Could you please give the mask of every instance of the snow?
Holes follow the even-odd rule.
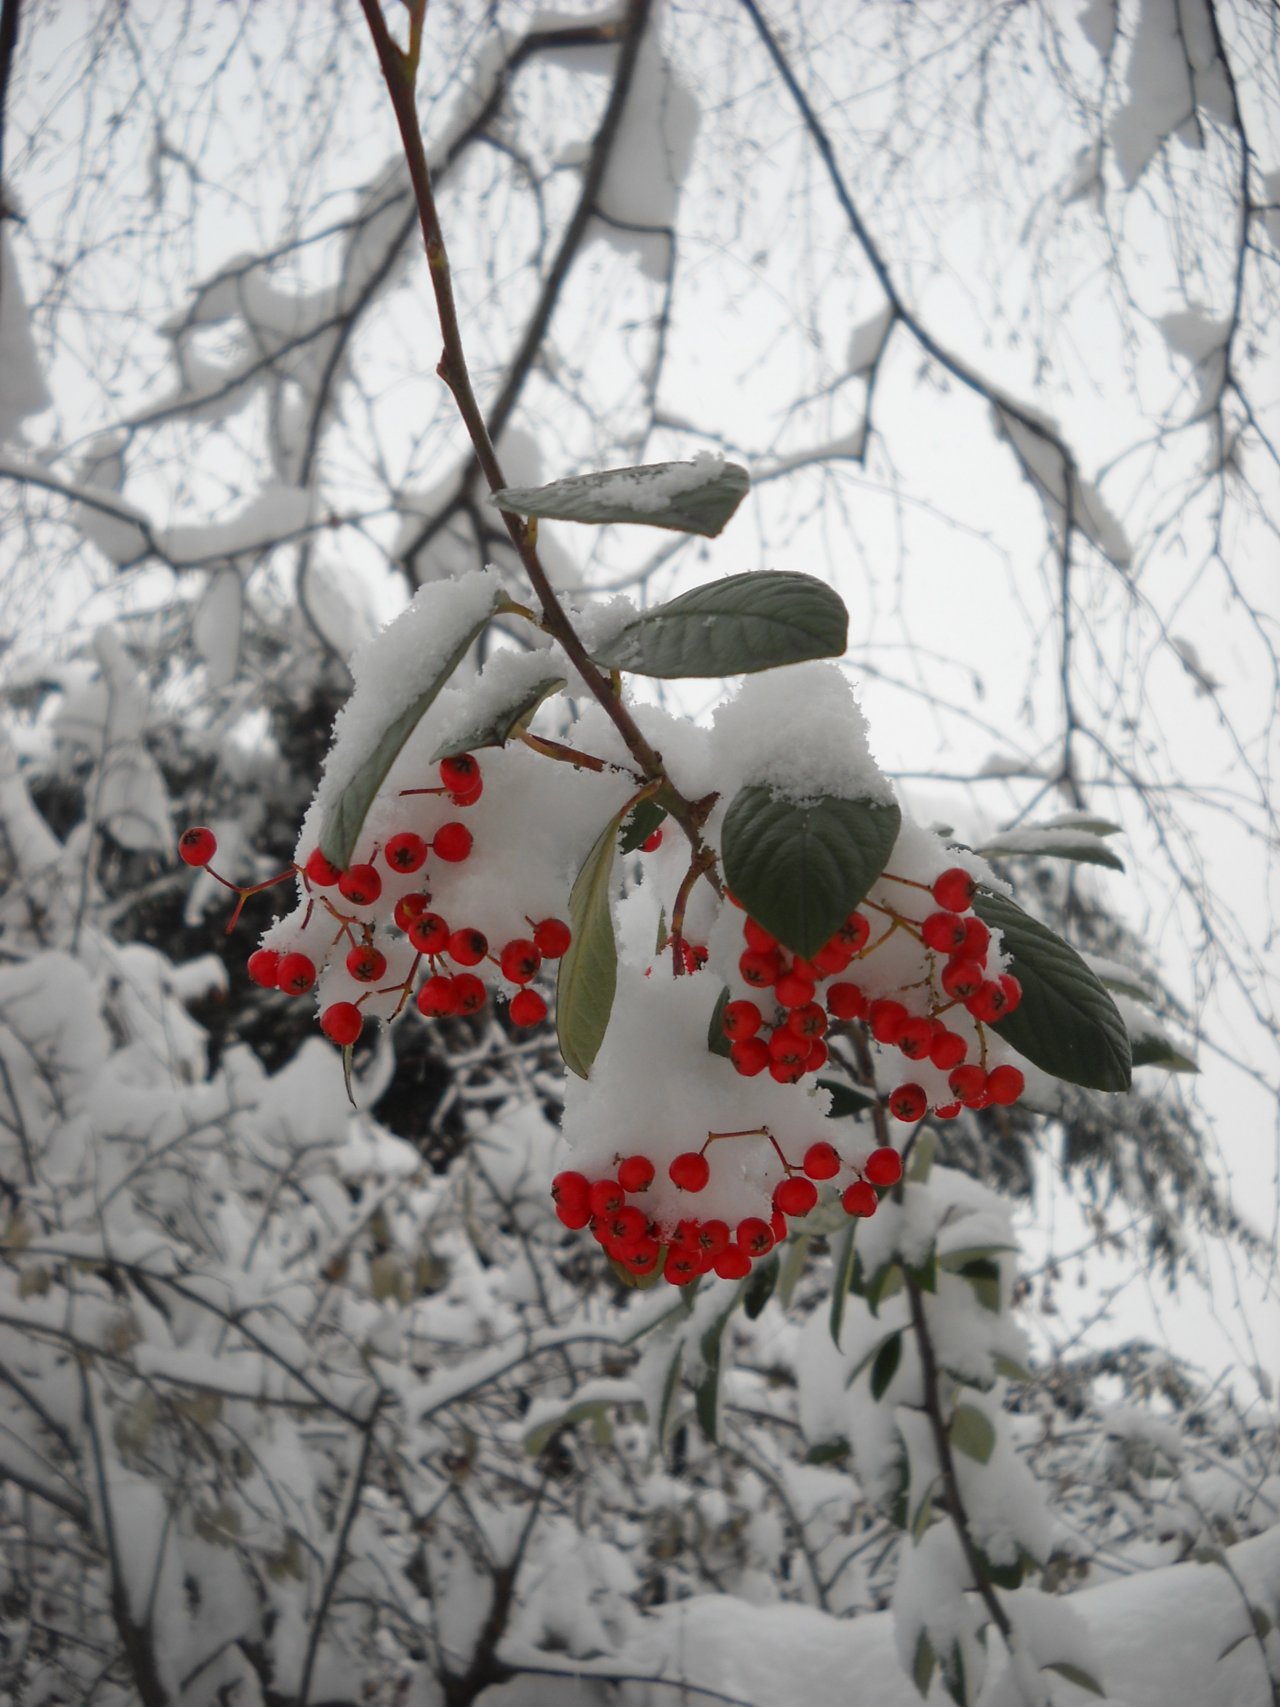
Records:
[[[31,333],[15,249],[9,235],[8,223],[0,217],[0,443],[15,437],[22,421],[51,407],[51,401]],[[0,211],[3,207],[3,193],[0,189]]]
[[[1192,306],[1161,316],[1158,324],[1171,350],[1192,364],[1192,381],[1197,391],[1187,420],[1197,421],[1220,405],[1226,374],[1227,346],[1232,324],[1229,317],[1214,318],[1201,307]]]
[[[724,454],[701,450],[690,462],[661,464],[607,471],[591,476],[591,499],[602,506],[647,513],[668,508],[674,498],[714,483],[725,466]]]
[[[1132,189],[1162,144],[1172,135],[1193,149],[1201,146],[1199,109],[1222,124],[1234,123],[1235,113],[1224,68],[1217,54],[1213,24],[1207,0],[1141,0],[1127,66],[1128,96],[1111,117],[1108,134],[1124,183]]]
[[[1071,465],[1069,481],[1067,462],[1060,447],[1061,435],[1055,420],[1023,403],[1007,406],[998,400],[992,403],[992,418],[998,432],[1009,442],[1023,473],[1042,503],[1048,523],[1060,541],[1069,515],[1070,522],[1119,568],[1129,565],[1133,550],[1118,519],[1111,513],[1097,489]]]
[[[868,319],[857,324],[851,332],[845,358],[846,369],[850,374],[857,375],[869,372],[879,361],[897,313],[892,304],[887,304]]]

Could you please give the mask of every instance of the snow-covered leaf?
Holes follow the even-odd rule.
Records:
[[[912,1679],[921,1696],[927,1697],[935,1668],[935,1655],[927,1630],[921,1630],[917,1639],[912,1668]]]
[[[985,1464],[989,1461],[995,1446],[996,1439],[994,1427],[985,1413],[974,1406],[962,1403],[957,1406],[953,1414],[948,1432],[953,1447],[978,1463]]]
[[[1120,858],[1109,849],[1098,835],[1081,827],[1058,828],[1030,827],[1001,832],[974,850],[986,857],[1051,857],[1099,865],[1122,872],[1125,868]],[[1109,826],[1106,833],[1113,833],[1115,827]]]
[[[664,605],[644,612],[593,652],[594,661],[603,667],[667,679],[724,676],[754,672],[815,659],[841,656],[847,643],[847,612],[839,596],[821,580],[796,572],[751,571],[694,589]]]
[[[723,1016],[731,994],[729,987],[723,987],[713,1010],[708,1024],[707,1045],[709,1052],[727,1059],[731,1057],[731,1046],[723,1028]]]
[[[479,617],[467,623],[445,656],[433,659],[433,667],[414,697],[393,717],[365,737],[360,762],[353,769],[347,782],[330,802],[320,830],[319,845],[326,858],[341,869],[349,865],[367,814],[399,753],[488,622],[499,600],[496,587],[487,607]]]
[[[1098,1697],[1105,1698],[1105,1691],[1095,1678],[1081,1667],[1069,1661],[1060,1661],[1047,1663],[1040,1669],[1054,1672],[1078,1687]]]
[[[638,851],[651,834],[662,826],[668,814],[653,798],[649,797],[639,801],[623,822],[619,844],[620,850],[624,855]]]
[[[719,535],[749,490],[750,482],[746,469],[705,453],[690,462],[672,462],[599,471],[573,476],[536,488],[507,487],[493,494],[492,501],[499,509],[527,516],[601,525],[624,523],[641,524],[710,537]]]
[[[856,1223],[851,1222],[843,1234],[833,1267],[833,1277],[831,1301],[829,1316],[829,1331],[834,1344],[839,1350],[845,1310],[857,1259],[854,1242]]]
[[[587,1078],[608,1027],[617,981],[617,949],[611,908],[610,885],[617,848],[619,827],[625,812],[610,818],[585,859],[573,886],[569,904],[572,940],[559,965],[557,981],[557,1032],[561,1054],[568,1068],[583,1079]]]
[[[804,957],[816,954],[855,909],[884,870],[900,829],[901,813],[895,802],[839,799],[828,794],[804,805],[776,796],[767,786],[751,785],[740,790],[731,803],[723,825],[722,850],[726,882],[746,911],[787,947]]]
[[[1128,1033],[1114,1001],[1080,955],[1050,929],[1023,911],[1015,902],[984,887],[979,887],[973,908],[988,926],[1001,931],[1005,950],[1011,957],[1010,969],[1022,985],[1022,1000],[1013,1013],[995,1023],[997,1032],[1032,1063],[1063,1081],[1105,1091],[1127,1091],[1131,1080],[1131,1055]]]
[[[721,1375],[721,1352],[724,1330],[750,1282],[747,1278],[735,1289],[726,1308],[718,1312],[701,1336],[699,1347],[703,1372],[695,1391],[695,1413],[704,1437],[714,1445],[719,1439],[719,1402]]]
[[[516,733],[525,727],[539,707],[550,695],[566,685],[565,676],[549,668],[546,673],[531,683],[522,684],[507,700],[489,712],[484,719],[442,742],[433,753],[430,762],[437,765],[443,759],[487,748],[504,746]]]
[[[758,1262],[745,1283],[743,1294],[743,1312],[749,1320],[755,1320],[762,1313],[776,1286],[779,1273],[779,1258],[776,1249],[767,1258]]]
[[[225,566],[212,572],[192,620],[192,638],[198,652],[205,662],[210,684],[213,688],[225,688],[234,680],[239,666],[244,605],[243,586],[240,575],[234,567]]]

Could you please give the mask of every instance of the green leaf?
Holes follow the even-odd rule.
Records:
[[[784,1256],[781,1260],[778,1287],[778,1298],[784,1310],[790,1307],[795,1288],[807,1265],[809,1250],[812,1239],[809,1233],[796,1233],[788,1240]]]
[[[928,1694],[935,1666],[935,1654],[927,1631],[922,1630],[917,1639],[912,1669],[912,1679],[922,1698]]]
[[[901,1358],[902,1342],[902,1333],[900,1329],[887,1337],[878,1350],[871,1368],[870,1387],[872,1398],[877,1401],[882,1398],[896,1372]]]
[[[996,1373],[1009,1380],[1023,1384],[1029,1383],[1035,1380],[1035,1374],[1021,1363],[1005,1354],[996,1352],[993,1360]]]
[[[949,1653],[944,1655],[942,1663],[942,1674],[944,1685],[957,1707],[969,1707],[969,1701],[962,1645],[957,1641],[951,1645]]]
[[[910,1265],[908,1271],[913,1282],[922,1290],[931,1294],[937,1294],[937,1276],[938,1264],[936,1247],[931,1246],[924,1263],[918,1266]]]
[[[1105,1700],[1105,1691],[1092,1675],[1072,1662],[1061,1661],[1046,1664],[1039,1669],[1055,1672],[1080,1688]]]
[[[839,1350],[844,1314],[857,1257],[854,1246],[855,1223],[851,1222],[843,1235],[835,1263],[829,1320],[829,1327],[833,1344]]]
[[[756,672],[808,660],[842,656],[847,642],[847,612],[839,596],[823,582],[799,572],[751,571],[694,589],[661,606],[643,612],[591,654],[600,667],[666,679],[727,676]]]
[[[737,1287],[727,1308],[718,1313],[703,1333],[699,1344],[704,1372],[695,1392],[695,1410],[698,1422],[706,1439],[713,1444],[718,1443],[718,1404],[721,1369],[721,1347],[725,1327],[749,1285],[749,1279]]]
[[[435,764],[446,758],[487,748],[501,747],[529,722],[540,705],[554,692],[566,686],[566,677],[551,670],[531,684],[527,684],[496,708],[484,719],[445,741],[434,751],[430,763]]]
[[[743,1306],[745,1315],[751,1320],[757,1319],[764,1309],[775,1288],[779,1272],[779,1258],[776,1250],[762,1262],[758,1262],[746,1282],[743,1293]]]
[[[1157,1066],[1172,1072],[1199,1073],[1199,1068],[1195,1061],[1177,1049],[1166,1037],[1148,1032],[1131,1039],[1132,1067]]]
[[[531,1456],[535,1457],[541,1453],[553,1437],[565,1429],[582,1421],[606,1416],[617,1403],[635,1403],[643,1407],[642,1401],[609,1401],[600,1399],[569,1402],[558,1416],[549,1418],[524,1435],[524,1450]]]
[[[730,998],[730,992],[727,986],[722,989],[714,1008],[708,1025],[707,1046],[709,1052],[724,1058],[731,1058],[730,1042],[723,1031],[723,1014]]]
[[[842,1462],[848,1459],[851,1450],[849,1441],[844,1437],[836,1437],[810,1447],[805,1455],[805,1462],[814,1465]]]
[[[873,1316],[878,1316],[879,1305],[902,1289],[904,1282],[903,1270],[897,1259],[891,1259],[882,1265],[875,1273],[867,1284],[864,1296]]]
[[[856,1117],[868,1108],[875,1106],[877,1099],[869,1093],[834,1080],[824,1078],[818,1080],[819,1086],[829,1092],[832,1098],[827,1118],[841,1118]]]
[[[928,1528],[932,1516],[934,1491],[942,1479],[940,1474],[933,1477],[924,1491],[910,1520],[909,1528],[914,1542],[918,1545]]]
[[[676,1337],[673,1354],[664,1380],[656,1428],[656,1437],[660,1448],[664,1448],[670,1432],[675,1401],[679,1388],[679,1383],[683,1359],[684,1343],[682,1338]]]
[[[937,1147],[937,1135],[932,1127],[921,1127],[915,1141],[907,1177],[912,1183],[923,1183],[927,1180],[932,1169]]]
[[[353,1081],[353,1065],[354,1045],[348,1044],[342,1048],[342,1061],[344,1084],[348,1100],[352,1109],[357,1109],[357,1104],[354,1096]]]
[[[998,1264],[989,1258],[977,1257],[960,1265],[955,1271],[970,1284],[980,1305],[989,1312],[999,1314],[1001,1307],[1000,1272]]]
[[[1097,865],[1120,871],[1125,869],[1123,861],[1103,843],[1097,834],[1081,825],[1074,825],[1068,828],[1029,827],[999,834],[975,850],[985,857],[1047,857]],[[1117,827],[1109,825],[1106,833],[1113,833]]]
[[[599,471],[568,477],[538,488],[505,488],[493,493],[492,502],[501,510],[528,516],[593,524],[641,524],[714,538],[721,532],[750,488],[748,472],[738,465],[710,457],[704,462],[670,462]]]
[[[950,1424],[949,1435],[953,1447],[975,1461],[984,1465],[989,1461],[995,1446],[996,1438],[994,1427],[985,1413],[974,1406],[962,1403],[957,1405]]]
[[[568,1068],[580,1077],[587,1078],[606,1031],[616,990],[617,953],[610,902],[610,883],[617,847],[617,835],[623,813],[618,813],[607,823],[583,864],[571,892],[569,906],[572,935],[570,946],[560,961],[557,980],[557,1032],[561,1054]]]
[[[740,790],[729,807],[722,832],[722,854],[726,883],[751,917],[796,953],[808,957],[817,953],[858,905],[882,873],[898,835],[902,815],[896,803],[822,796],[804,806],[774,795],[766,785],[750,785]]]
[[[330,808],[318,839],[321,851],[337,868],[348,867],[370,808],[399,753],[490,618],[501,596],[495,591],[492,606],[465,633],[410,704],[368,741],[367,750],[354,776]]]
[[[994,1564],[981,1549],[975,1546],[975,1554],[982,1576],[996,1587],[1012,1592],[1020,1588],[1024,1577],[1025,1566],[1023,1556],[1019,1555],[1012,1564]]]
[[[1001,930],[1011,969],[1022,985],[1022,1000],[1013,1013],[995,1023],[994,1029],[1014,1048],[1041,1069],[1064,1081],[1104,1091],[1127,1091],[1131,1081],[1131,1053],[1128,1033],[1113,1000],[1090,968],[1068,944],[1010,900],[980,886],[974,900],[974,909],[988,926]]]
[[[620,841],[620,850],[623,855],[637,852],[652,833],[662,825],[667,816],[667,811],[650,796],[639,801],[624,820]]]

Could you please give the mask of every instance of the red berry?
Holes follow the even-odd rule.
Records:
[[[508,1010],[512,1024],[521,1028],[527,1028],[541,1023],[547,1016],[548,1011],[546,1002],[538,992],[526,988],[521,990],[512,998]]]
[[[471,754],[465,753],[446,758],[439,764],[439,774],[443,785],[450,793],[465,795],[470,793],[480,779],[480,769],[477,761]]]
[[[962,1104],[958,1101],[936,1106],[933,1112],[935,1120],[947,1120],[955,1118],[961,1112]]]
[[[1005,995],[1006,1000],[1005,1015],[1011,1014],[1019,1005],[1022,999],[1022,987],[1017,977],[1009,973],[1004,973],[999,975],[998,981]]]
[[[945,963],[941,976],[941,981],[944,991],[955,1000],[964,1001],[977,993],[984,980],[984,968],[977,960],[954,958]]]
[[[770,1220],[770,1229],[775,1245],[781,1245],[788,1237],[788,1230],[785,1216],[781,1210],[774,1208]]]
[[[870,933],[870,921],[860,912],[854,911],[839,928],[836,935],[855,954],[861,951],[869,939]]]
[[[974,916],[965,919],[965,935],[962,951],[964,957],[974,959],[980,962],[985,962],[990,943],[991,932],[982,920]]]
[[[898,1119],[909,1122],[919,1120],[928,1108],[928,1098],[926,1092],[918,1084],[907,1083],[899,1086],[890,1093],[888,1100],[889,1111]]]
[[[457,1001],[457,1011],[462,1014],[469,1014],[478,1011],[487,1001],[487,990],[482,980],[472,974],[463,972],[454,976],[452,981]]]
[[[471,832],[461,823],[451,822],[440,827],[436,832],[431,845],[437,856],[446,862],[455,863],[464,861],[472,851],[473,839]]]
[[[287,994],[296,995],[304,993],[313,986],[316,976],[316,967],[309,957],[299,952],[285,954],[280,960],[278,970],[278,987]]]
[[[203,826],[193,826],[183,831],[179,839],[178,848],[179,855],[183,862],[193,867],[202,867],[208,864],[215,855],[217,848],[217,840],[212,830]]]
[[[752,1258],[737,1243],[727,1245],[715,1258],[713,1263],[714,1271],[719,1277],[729,1280],[743,1279],[751,1270]]]
[[[770,1057],[766,1043],[759,1036],[736,1040],[730,1046],[730,1057],[738,1073],[744,1076],[756,1076],[769,1065]]]
[[[478,775],[471,788],[465,791],[453,791],[449,797],[452,803],[456,806],[465,808],[476,803],[483,793],[483,781]]]
[[[615,1179],[601,1179],[591,1184],[589,1188],[588,1201],[593,1214],[605,1218],[610,1217],[625,1206],[625,1194],[619,1181]]]
[[[382,882],[375,866],[365,863],[352,866],[342,873],[338,881],[338,888],[343,897],[356,906],[370,906],[378,900],[382,889]]]
[[[383,977],[387,969],[387,963],[385,955],[371,945],[361,944],[352,949],[346,957],[346,967],[351,976],[361,982],[375,982]]]
[[[566,1224],[576,1228],[584,1227],[590,1217],[589,1182],[580,1172],[568,1170],[557,1174],[551,1183],[551,1194],[557,1207],[557,1212]]]
[[[753,1001],[743,999],[729,1002],[722,1013],[722,1028],[726,1037],[732,1040],[743,1040],[752,1038],[759,1032],[762,1022],[761,1010]]]
[[[341,1002],[328,1005],[320,1015],[320,1027],[333,1043],[343,1047],[351,1045],[357,1040],[363,1027],[362,1015],[354,1003]]]
[[[810,1178],[793,1176],[780,1181],[773,1193],[773,1208],[794,1219],[808,1214],[817,1203],[817,1188]]]
[[[669,1167],[669,1175],[672,1181],[679,1189],[695,1193],[704,1189],[709,1181],[710,1173],[709,1163],[704,1155],[698,1152],[684,1152],[675,1157]]]
[[[773,1231],[769,1223],[757,1217],[748,1217],[740,1222],[736,1230],[736,1237],[739,1246],[752,1257],[758,1257],[768,1253],[776,1242]]]
[[[851,1216],[864,1218],[873,1215],[878,1207],[878,1199],[874,1187],[863,1181],[858,1181],[846,1188],[841,1200],[845,1212]]]
[[[702,1271],[698,1257],[683,1247],[670,1249],[664,1264],[663,1273],[664,1277],[670,1284],[680,1286],[690,1284]]]
[[[963,946],[966,939],[966,921],[958,914],[947,911],[938,911],[926,917],[921,926],[921,936],[926,946],[937,952],[950,955]]]
[[[975,994],[965,1001],[966,1009],[977,1019],[986,1024],[992,1024],[1004,1017],[1007,1006],[1006,994],[999,980],[985,979]]]
[[[309,882],[319,887],[331,887],[337,883],[341,875],[341,869],[333,864],[317,847],[309,855],[304,868],[305,874]]]
[[[875,1149],[868,1158],[862,1170],[866,1180],[876,1187],[889,1187],[898,1183],[903,1173],[902,1158],[897,1150],[888,1146]]]
[[[246,969],[251,980],[262,988],[273,989],[278,987],[281,956],[278,951],[263,948],[256,951],[249,956]]]
[[[815,993],[815,985],[812,979],[798,974],[794,969],[785,973],[776,980],[775,995],[778,1002],[783,1008],[792,1009],[803,1007],[813,1002]]]
[[[440,1017],[456,1013],[458,1009],[458,996],[454,988],[454,980],[444,975],[437,974],[426,979],[416,994],[416,1006],[425,1017]]]
[[[835,977],[846,970],[854,956],[852,949],[837,936],[820,949],[813,959],[812,964],[816,973],[823,978]]]
[[[1025,1079],[1023,1073],[1016,1066],[1006,1063],[994,1067],[988,1075],[986,1089],[990,1096],[992,1103],[1002,1106],[1012,1105],[1022,1095],[1025,1088]]]
[[[645,1237],[618,1253],[618,1259],[629,1272],[638,1275],[645,1275],[652,1272],[657,1266],[660,1254],[660,1247],[657,1241],[650,1237]]]
[[[878,999],[870,1004],[867,1017],[873,1035],[877,1041],[889,1045],[896,1043],[909,1017],[908,1011],[902,1003],[890,999]]]
[[[473,966],[483,961],[488,952],[488,941],[486,936],[478,930],[471,927],[463,927],[453,932],[448,938],[447,951],[450,957],[458,964],[465,966]]]
[[[384,848],[384,858],[392,869],[403,874],[410,874],[420,869],[427,859],[428,845],[422,837],[412,832],[401,832],[391,837]]]
[[[709,957],[709,949],[703,945],[692,944],[686,941],[681,941],[679,946],[684,967],[686,973],[691,975],[701,969],[706,963]]]
[[[620,1183],[628,1193],[638,1193],[644,1191],[651,1183],[655,1176],[655,1168],[653,1162],[646,1156],[637,1154],[626,1158],[619,1164],[617,1176]]]
[[[867,999],[859,987],[852,982],[839,982],[829,986],[826,993],[827,1009],[836,1020],[849,1021],[865,1018],[868,1010]]]
[[[409,941],[419,954],[438,955],[443,953],[451,941],[450,929],[445,919],[436,913],[422,912],[411,924],[408,931]]]
[[[974,880],[967,871],[959,867],[952,867],[942,872],[934,881],[931,892],[939,907],[955,913],[965,913],[970,909],[976,886]]]
[[[832,1178],[840,1171],[841,1159],[834,1147],[826,1141],[819,1141],[809,1146],[803,1159],[804,1172],[811,1179],[820,1181]]]
[[[767,1070],[776,1083],[788,1085],[797,1083],[807,1069],[807,1060],[790,1062],[770,1059]]]
[[[768,952],[778,947],[777,939],[754,919],[747,917],[743,924],[743,936],[748,948],[762,952]]]
[[[559,958],[565,953],[572,940],[572,935],[569,925],[556,918],[548,918],[537,924],[533,931],[533,940],[538,950],[544,958],[551,959]]]
[[[786,1028],[798,1036],[814,1041],[818,1040],[826,1033],[828,1026],[827,1016],[823,1008],[815,1001],[789,1011],[786,1020]]]
[[[810,1052],[805,1061],[804,1070],[807,1075],[815,1072],[825,1065],[829,1057],[829,1053],[826,1043],[821,1039],[813,1039],[811,1043]]]
[[[965,1038],[943,1026],[932,1037],[929,1052],[929,1059],[935,1067],[942,1071],[947,1071],[957,1066],[964,1060],[968,1047]]]
[[[633,1206],[625,1206],[613,1212],[607,1219],[606,1232],[609,1243],[615,1247],[632,1245],[646,1237],[648,1230],[648,1218],[641,1210]]]
[[[645,853],[652,853],[662,844],[663,836],[662,828],[657,828],[649,834],[641,844],[641,851]]]
[[[974,1062],[956,1067],[948,1076],[948,1084],[952,1093],[962,1104],[970,1105],[984,1094],[986,1088],[987,1076],[983,1068]]]
[[[928,1055],[934,1036],[932,1023],[927,1019],[917,1016],[910,1016],[903,1024],[897,1038],[897,1047],[908,1059],[915,1060],[923,1059]]]
[[[429,895],[417,893],[403,896],[395,904],[393,911],[394,922],[402,930],[408,933],[415,922],[423,916],[429,904]]]
[[[514,984],[527,984],[538,972],[542,963],[542,957],[534,942],[529,939],[513,939],[503,948],[500,958],[500,967],[504,977]]]
[[[781,1027],[773,1032],[766,1043],[771,1060],[789,1065],[800,1065],[806,1061],[811,1049],[811,1042],[785,1027]]]
[[[739,961],[739,971],[744,981],[752,987],[765,988],[774,986],[783,970],[783,961],[777,950],[755,950],[749,949],[742,954]]]
[[[694,1244],[713,1260],[728,1246],[731,1231],[725,1221],[718,1219],[711,1219],[699,1223],[694,1239]]]

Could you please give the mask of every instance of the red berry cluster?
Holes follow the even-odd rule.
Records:
[[[849,1170],[858,1176],[843,1190],[839,1201],[850,1216],[868,1217],[878,1208],[877,1188],[894,1186],[902,1176],[901,1156],[891,1146],[875,1149],[860,1169],[850,1169],[833,1145],[823,1139],[810,1144],[800,1165],[789,1163],[766,1127],[749,1131],[710,1134],[701,1149],[679,1153],[668,1166],[668,1177],[680,1192],[696,1195],[706,1190],[712,1178],[707,1149],[717,1139],[767,1138],[782,1162],[783,1176],[773,1189],[769,1219],[759,1215],[743,1217],[733,1226],[725,1219],[692,1215],[673,1219],[650,1213],[641,1201],[658,1177],[654,1161],[643,1153],[615,1157],[614,1175],[593,1180],[577,1170],[560,1172],[551,1184],[558,1219],[572,1230],[587,1228],[613,1260],[638,1278],[660,1269],[666,1281],[679,1287],[712,1270],[723,1279],[741,1279],[787,1235],[787,1220],[806,1217],[819,1201],[818,1184]]]
[[[449,867],[468,861],[475,847],[472,832],[457,819],[439,825],[429,839],[409,828],[393,834],[365,860],[340,870],[318,848],[271,883],[297,876],[307,901],[298,936],[306,932],[317,914],[334,928],[318,959],[300,949],[260,948],[248,957],[247,971],[256,985],[298,996],[311,990],[322,970],[341,956],[349,979],[366,988],[353,999],[328,1002],[320,1012],[320,1029],[338,1046],[354,1045],[363,1031],[365,1005],[373,998],[389,998],[394,1018],[413,997],[420,1013],[429,1018],[475,1013],[489,998],[486,983],[472,968],[491,967],[515,989],[507,1011],[517,1027],[534,1026],[547,1017],[547,1001],[530,986],[546,961],[562,957],[571,942],[570,928],[558,918],[528,921],[530,935],[514,938],[494,953],[484,932],[472,925],[454,925],[432,907],[432,894],[423,881],[429,856]],[[461,754],[440,762],[440,787],[408,792],[444,795],[458,808],[475,804],[484,789],[480,768],[472,754]],[[207,866],[217,847],[211,831],[197,826],[182,833],[179,854],[190,865]],[[238,891],[242,900],[266,884]],[[405,878],[419,885],[405,889]]]
[[[955,1117],[962,1109],[1014,1104],[1025,1088],[1023,1073],[1009,1062],[988,1066],[990,1042],[986,1027],[1015,1010],[1022,992],[1013,974],[987,970],[992,938],[988,927],[972,911],[975,882],[962,867],[950,867],[928,885],[886,874],[887,880],[928,892],[937,909],[918,921],[881,900],[864,902],[883,922],[873,940],[871,921],[857,910],[810,961],[790,954],[750,917],[743,926],[746,947],[739,960],[739,975],[754,989],[771,993],[774,1012],[770,1020],[754,998],[728,1001],[721,1019],[735,1069],[749,1077],[767,1070],[778,1082],[793,1083],[823,1066],[829,1056],[824,1038],[830,1022],[863,1022],[877,1044],[898,1050],[909,1062],[927,1062],[946,1077],[948,1097],[932,1099],[939,1118]],[[899,992],[907,1001],[891,996],[869,997],[861,984],[841,976],[856,962],[869,960],[885,942],[904,931],[925,950],[924,976]],[[918,1121],[930,1108],[931,1094],[916,1080],[905,1080],[888,1093],[887,1108],[897,1119]],[[961,1009],[973,1023],[958,1031],[947,1019]],[[825,1007],[818,1001],[819,987],[825,984]]]

